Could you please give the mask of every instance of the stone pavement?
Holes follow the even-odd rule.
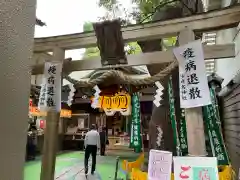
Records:
[[[57,156],[55,174],[55,180],[86,180],[86,178],[84,172],[84,152],[67,152]],[[136,154],[132,154],[128,155],[128,153],[124,152],[114,152],[114,154],[110,154],[110,152],[107,156],[101,157],[103,156],[97,156],[97,165],[95,175],[93,175],[89,174],[87,180],[113,180],[114,178],[115,169],[116,163],[116,157],[118,156],[122,157],[122,159],[130,159],[130,156],[132,160],[136,159],[138,155]],[[41,158],[39,158],[34,161],[26,163],[24,173],[24,180],[40,180],[41,162]],[[122,172],[120,168],[118,172],[118,178],[124,178],[125,176],[124,172]],[[91,166],[91,158],[89,161],[89,165]],[[119,168],[121,165],[122,160],[119,163]],[[91,167],[89,167],[89,172],[91,171]]]
[[[96,170],[95,174],[93,175],[90,174],[91,170],[91,157],[89,160],[89,172],[87,176],[85,175],[84,170],[84,166],[83,161],[79,160],[80,159],[68,158],[63,158],[65,159],[61,159],[61,161],[72,161],[76,162],[74,165],[63,169],[55,175],[55,180],[92,180],[102,180],[102,179],[98,171]],[[103,157],[98,156],[97,159],[97,164],[106,162],[105,161],[105,158]],[[113,178],[110,176],[108,177],[112,180]]]
[[[89,173],[86,178],[84,171],[84,164],[83,159],[75,158],[62,158],[58,160],[75,162],[74,165],[61,169],[61,171],[57,172],[55,176],[55,180],[113,180],[114,178],[115,166],[116,160],[116,156],[114,155],[112,156],[97,156],[97,169],[94,175],[90,175],[91,167],[91,157],[89,160]],[[123,178],[123,174],[122,174],[119,169],[118,176],[119,179]],[[116,153],[124,157],[124,154],[126,157],[127,153]],[[104,165],[108,169],[106,170],[103,169]],[[133,158],[136,159],[136,157]],[[119,166],[121,166],[120,163]]]
[[[99,175],[97,171],[94,175],[89,174],[86,176],[84,172],[84,166],[82,162],[78,162],[73,166],[65,168],[59,173],[55,175],[55,179],[58,180],[90,180],[101,180],[100,176]],[[89,164],[89,169],[91,169],[91,164]],[[91,160],[90,161],[91,163]]]

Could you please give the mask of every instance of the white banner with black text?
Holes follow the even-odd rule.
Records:
[[[45,65],[44,69],[44,73],[42,83],[39,99],[38,107],[40,111],[42,111],[46,112],[51,110],[59,112],[61,111],[61,79],[62,67],[62,63],[60,62],[46,62]]]
[[[207,80],[206,69],[205,65],[203,49],[202,44],[200,40],[197,40],[176,48],[174,48],[173,52],[175,56],[179,63],[179,75],[180,97],[180,104],[181,108],[191,108],[203,106],[211,104],[210,94]]]

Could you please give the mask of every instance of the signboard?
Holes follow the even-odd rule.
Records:
[[[187,44],[174,49],[173,51],[175,56],[179,63],[179,75],[180,97],[180,104],[181,108],[190,108],[203,106],[211,104],[210,94],[209,91],[207,79],[206,72],[204,57],[203,51],[202,44],[200,40],[196,40],[198,41],[194,41]]]
[[[215,93],[213,89],[211,87],[210,92],[211,97],[212,101],[212,104],[207,106],[205,106],[203,107],[203,111],[204,119],[206,127],[210,142],[213,155],[214,156],[216,157],[218,161],[218,165],[226,165],[230,164],[228,156],[226,147],[225,146],[222,134],[221,127],[220,117],[218,116],[218,112],[217,103],[215,97]]]
[[[214,157],[175,157],[173,158],[174,166],[174,180],[219,180],[217,164],[217,159]]]
[[[116,113],[114,112],[120,112],[122,115],[127,116],[131,114],[131,96],[127,93],[123,92],[119,92],[113,96],[102,96],[98,97],[98,104],[95,105],[96,108],[100,108],[104,110],[107,116],[112,116]],[[93,102],[94,101],[90,102],[93,103]]]
[[[172,77],[171,75],[168,83],[168,90],[169,100],[169,104],[170,118],[173,130],[174,141],[175,147],[176,145],[177,154],[178,156],[182,155],[180,144],[178,131],[177,126],[176,116],[175,109],[175,101],[173,92]]]
[[[181,109],[180,121],[179,125],[180,124],[179,132],[180,146],[183,157],[184,156],[188,154],[188,150],[187,137],[186,122],[185,117],[185,110],[183,109]]]
[[[29,115],[39,117],[43,117],[47,116],[47,112],[45,111],[39,111],[38,107],[31,107],[29,113]],[[63,109],[62,109],[60,113],[60,117],[65,118],[70,118],[72,116],[72,112],[71,110]]]
[[[150,152],[148,168],[148,179],[151,180],[171,180],[172,161],[172,153],[167,151],[163,151],[155,150],[151,149]]]
[[[83,118],[78,118],[78,127],[81,129],[85,128],[84,127],[85,119]]]
[[[60,112],[61,108],[61,77],[62,67],[62,63],[57,62],[53,63],[47,62],[45,64],[43,80],[40,93],[38,108],[41,110],[39,111],[46,111],[53,110],[59,112]]]
[[[142,147],[141,132],[141,126],[140,121],[141,123],[140,114],[140,102],[139,98],[137,94],[133,94],[132,99],[132,109],[131,130],[130,143],[130,147],[134,148],[136,152],[140,152]]]
[[[108,132],[107,132],[109,136],[112,136],[113,134],[113,130],[112,129],[108,129]]]

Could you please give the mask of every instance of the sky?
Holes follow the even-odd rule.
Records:
[[[99,16],[103,16],[105,11],[97,6],[97,0],[37,0],[37,17],[48,25],[43,27],[37,26],[35,28],[35,37],[45,37],[68,34],[83,32],[83,26],[84,22],[95,22]],[[74,50],[66,52],[66,58],[71,57],[74,59],[80,59],[80,54],[84,51]]]
[[[48,25],[43,27],[35,26],[35,37],[45,37],[61,35],[67,34],[78,33],[83,31],[83,26],[84,22],[96,22],[99,16],[103,16],[105,11],[97,6],[97,0],[37,0],[37,7],[36,16]],[[84,49],[78,49],[76,50],[66,51],[65,58],[71,57],[72,59],[77,60],[81,59],[83,52],[84,54]],[[69,75],[75,79],[79,79],[87,74],[92,71],[83,71],[79,72],[74,72]],[[68,81],[64,80],[63,84],[69,84]]]
[[[37,0],[37,17],[46,22],[47,26],[45,27],[36,27],[35,32],[35,37],[42,37],[58,35],[69,34],[73,33],[82,32],[83,23],[87,21],[93,21],[91,22],[97,21],[97,17],[104,15],[104,10],[99,8],[97,5],[97,0]]]
[[[36,16],[48,25],[43,27],[35,26],[35,38],[40,37],[45,37],[61,35],[67,34],[78,33],[83,31],[83,24],[86,22],[94,22],[98,21],[98,18],[105,15],[106,11],[102,8],[99,8],[97,4],[98,0],[37,0],[37,7]],[[69,58],[70,57],[74,60],[80,60],[85,49],[77,50],[66,51],[65,58]],[[74,72],[71,74],[71,78],[78,79],[84,76],[91,71],[84,71],[86,72],[80,71],[82,72]],[[125,8],[129,9],[132,5],[130,4],[131,0],[121,0],[121,2]],[[68,82],[64,81],[64,85]]]

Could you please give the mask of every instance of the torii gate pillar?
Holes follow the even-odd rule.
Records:
[[[28,112],[30,89],[30,84],[32,59],[34,35],[36,0],[8,0],[0,3],[0,8],[1,10],[0,17],[0,70],[1,74],[0,79],[1,86],[0,91],[0,101],[1,99],[0,108],[1,117],[0,124],[0,142],[1,146],[0,157],[1,166],[0,170],[1,180],[24,180],[23,176],[24,168],[27,133],[28,117]]]
[[[57,147],[59,123],[60,116],[60,112],[51,111],[47,113],[46,122],[46,127],[44,135],[44,140],[43,153],[41,171],[40,179],[43,180],[54,180],[55,168],[56,159]],[[53,56],[51,60],[53,62],[59,62],[63,61],[65,56],[65,52],[64,49],[58,48],[57,47],[53,49]]]
[[[188,150],[189,156],[205,156],[207,155],[205,141],[204,127],[202,111],[202,107],[198,107],[196,108],[191,108],[185,109],[186,126],[187,130]],[[194,32],[191,29],[187,28],[180,32],[179,37],[179,44],[182,45],[186,44],[189,42],[193,41],[195,38]]]

